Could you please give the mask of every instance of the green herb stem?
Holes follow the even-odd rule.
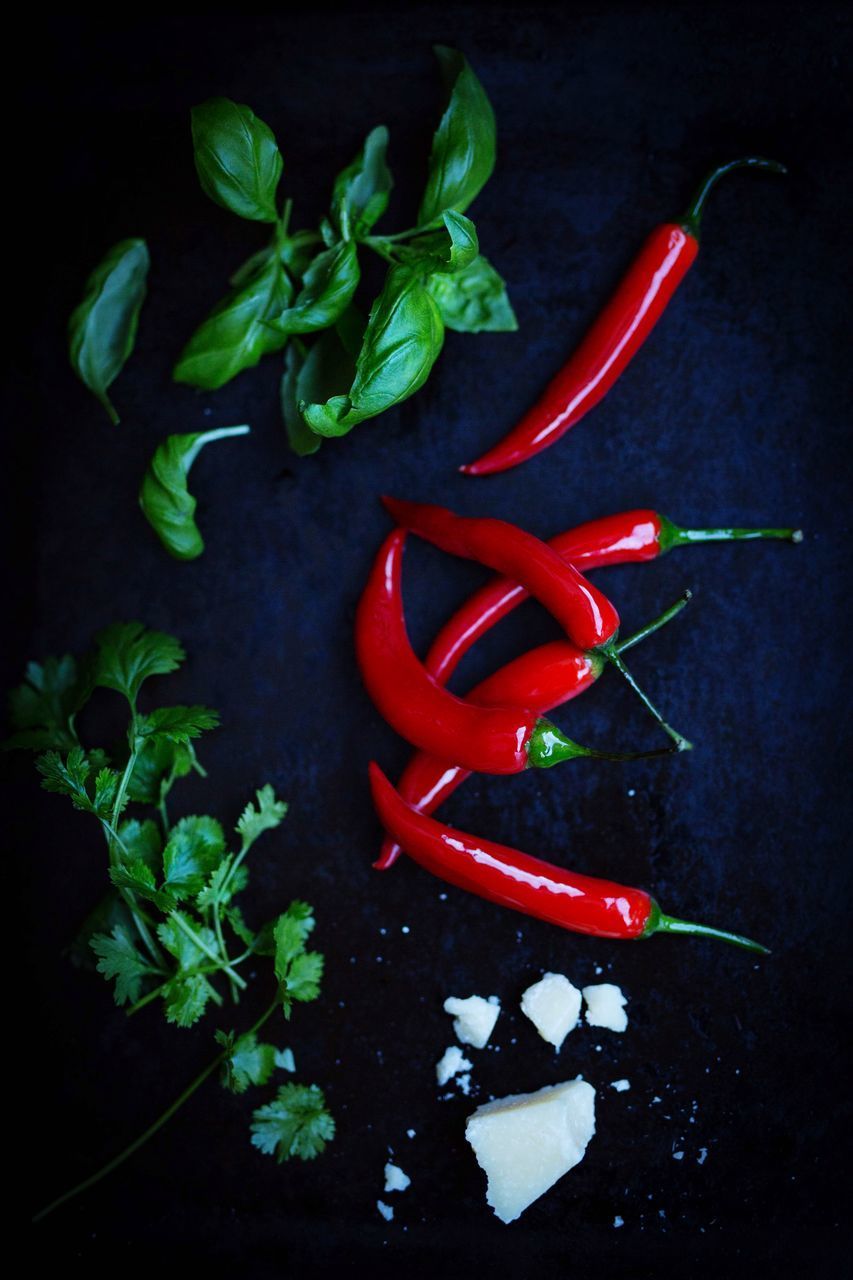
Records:
[[[183,918],[178,911],[171,916],[175,923],[188,938],[224,972],[240,989],[245,990],[248,984],[235,972],[229,963],[223,965],[222,958],[210,949],[207,945]]]

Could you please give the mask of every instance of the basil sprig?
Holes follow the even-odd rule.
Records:
[[[185,560],[197,558],[204,549],[204,542],[194,518],[197,501],[188,490],[188,474],[201,449],[211,441],[250,433],[249,425],[240,425],[198,433],[175,434],[168,437],[156,449],[143,480],[139,496],[140,505],[144,514],[164,546],[175,558]]]
[[[135,238],[121,241],[110,249],[88,278],[83,299],[71,315],[69,322],[69,351],[72,368],[105,408],[114,425],[121,421],[107,393],[133,350],[140,312],[146,293],[146,283],[150,260],[145,240]]]
[[[216,202],[244,218],[274,224],[272,240],[232,275],[232,290],[188,341],[173,372],[176,380],[207,390],[216,389],[269,353],[287,347],[281,393],[283,415],[291,447],[301,455],[316,451],[322,438],[339,436],[408,398],[423,385],[441,351],[446,327],[463,331],[510,330],[517,327],[502,279],[480,254],[476,229],[464,212],[487,182],[495,163],[495,119],[487,95],[464,56],[455,49],[435,47],[447,92],[446,107],[435,133],[416,227],[395,234],[379,235],[373,230],[387,208],[394,181],[387,163],[388,132],[384,125],[371,130],[355,159],[334,180],[328,215],[316,230],[289,231],[291,200],[278,211],[278,185],[284,165],[272,130],[247,107],[218,97],[193,110],[195,161],[203,189]],[[386,279],[370,310],[367,326],[353,323],[353,302],[363,275],[360,254],[367,248],[386,261]]]

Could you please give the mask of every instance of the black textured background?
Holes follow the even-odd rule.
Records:
[[[209,776],[176,792],[178,811],[210,810],[232,823],[254,787],[269,779],[292,804],[287,824],[256,848],[250,909],[265,918],[298,894],[314,903],[329,970],[323,999],[275,1031],[294,1050],[300,1079],[321,1083],[339,1123],[337,1140],[315,1164],[278,1167],[248,1145],[249,1097],[234,1099],[210,1083],[131,1164],[34,1230],[30,1248],[100,1275],[150,1260],[167,1276],[194,1259],[201,1274],[261,1277],[378,1271],[606,1276],[791,1273],[835,1258],[843,1243],[849,1081],[841,1044],[849,1012],[849,776],[843,768],[849,496],[844,469],[850,419],[850,21],[846,5],[592,5],[305,9],[299,15],[45,19],[8,55],[19,78],[10,128],[25,144],[33,184],[14,212],[21,239],[6,239],[6,270],[27,269],[19,298],[34,311],[30,354],[13,369],[22,398],[7,417],[12,495],[26,500],[8,541],[16,602],[3,683],[18,680],[25,657],[85,648],[96,628],[132,617],[179,634],[191,655],[183,671],[157,683],[162,698],[220,707],[224,726],[200,748]],[[696,599],[680,620],[633,655],[636,674],[698,747],[690,757],[639,766],[569,765],[548,775],[472,780],[446,810],[449,821],[544,855],[653,889],[669,911],[747,931],[774,948],[766,962],[705,942],[661,938],[636,947],[576,938],[444,888],[409,863],[383,878],[369,870],[379,837],[365,782],[371,756],[395,775],[408,750],[378,719],[361,687],[350,642],[354,604],[387,522],[376,500],[382,490],[512,519],[545,536],[597,515],[648,504],[685,524],[802,524],[805,543],[703,548],[597,575],[632,630],[691,585]],[[297,226],[322,215],[331,181],[375,123],[388,123],[397,186],[385,228],[410,225],[440,104],[430,44],[458,43],[482,78],[499,118],[498,169],[472,210],[484,250],[506,277],[522,328],[513,335],[451,335],[428,387],[400,409],[301,462],[289,454],[277,410],[277,356],[210,396],[171,383],[170,367],[183,341],[266,233],[218,209],[199,192],[189,145],[188,108],[215,93],[249,102],[278,134]],[[154,1009],[127,1022],[102,982],[70,968],[62,949],[104,884],[104,853],[91,820],[37,789],[27,760],[14,760],[9,858],[30,868],[28,1003],[39,1011],[24,1059],[31,1078],[27,1211],[93,1169],[145,1126],[210,1056],[214,1016],[189,1033],[168,1028]],[[676,214],[706,167],[747,150],[788,161],[789,181],[736,175],[714,193],[699,259],[651,340],[607,401],[558,445],[521,469],[490,480],[463,479],[454,469],[503,434],[581,335],[651,225]],[[598,1089],[598,1132],[582,1165],[509,1228],[494,1219],[462,1130],[475,1099],[439,1100],[432,1067],[452,1037],[444,996],[497,993],[506,1007],[489,1050],[475,1054],[476,1101],[584,1074]],[[153,264],[137,349],[113,391],[124,420],[115,430],[67,367],[63,327],[88,271],[109,244],[131,234],[148,238]],[[171,562],[145,526],[134,500],[147,459],[165,434],[248,421],[253,435],[205,450],[192,474],[208,550],[196,564]],[[595,979],[597,965],[631,997],[626,1035],[577,1029],[556,1058],[518,1011],[518,995],[544,968],[564,971],[579,986]],[[405,579],[412,634],[419,648],[483,574],[412,544]],[[613,674],[555,718],[581,741],[654,745],[655,729]],[[555,629],[530,605],[489,636],[458,672],[460,689]],[[374,1208],[389,1150],[413,1180],[387,1226]],[[111,725],[115,704],[104,697],[87,724]],[[260,972],[252,1000],[265,1006],[269,974]]]

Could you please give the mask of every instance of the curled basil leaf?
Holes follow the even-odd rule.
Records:
[[[317,255],[303,276],[302,287],[293,304],[269,323],[279,332],[285,334],[304,334],[327,328],[336,322],[350,304],[359,282],[360,274],[355,241],[346,241]]]
[[[76,373],[102,404],[114,425],[121,421],[107,394],[109,388],[122,369],[134,347],[140,311],[146,294],[146,282],[150,259],[145,240],[128,238],[111,248],[88,278],[83,299],[71,315],[69,322],[69,351],[71,363]]]
[[[339,174],[334,184],[331,209],[332,219],[345,240],[365,236],[385,211],[393,184],[393,179],[385,159],[388,142],[388,130],[384,125],[371,130],[356,160]]]
[[[175,558],[186,560],[197,558],[204,550],[204,543],[194,518],[197,502],[187,489],[188,473],[200,450],[211,441],[233,436],[246,435],[250,430],[249,426],[242,425],[203,432],[171,435],[156,449],[142,483],[139,499],[142,510],[164,546]]]
[[[292,286],[277,257],[273,257],[245,284],[222,300],[190,339],[180,356],[173,372],[174,380],[206,390],[218,389],[243,370],[255,366],[264,354],[281,349],[287,341],[287,335],[279,332],[268,323],[289,305],[293,294]]]
[[[192,130],[195,164],[202,189],[214,202],[244,218],[265,222],[277,222],[276,193],[283,166],[282,159],[272,131],[248,106],[223,98],[214,98],[192,108]]]
[[[478,237],[473,223],[467,217],[449,209],[443,215],[444,228],[415,238],[407,245],[399,247],[397,251],[404,262],[426,273],[441,272],[458,272],[469,266],[477,257],[479,250]]]
[[[308,427],[321,436],[343,436],[356,425],[401,402],[416,392],[425,382],[442,347],[444,328],[438,308],[418,273],[403,265],[395,265],[389,270],[381,293],[373,305],[356,364],[356,374],[348,394],[334,396],[321,403],[299,404]]]
[[[432,274],[427,283],[427,287],[438,306],[445,326],[459,332],[512,331],[518,330],[518,324],[507,294],[504,280],[483,256],[478,256],[467,267],[455,274]]]
[[[347,389],[355,378],[355,364],[364,330],[364,317],[351,306],[335,326],[323,332],[306,352],[294,343],[289,344],[285,357],[285,370],[281,385],[281,407],[290,446],[301,457],[317,452],[323,439],[310,429],[299,411],[299,402],[322,402]]]
[[[465,58],[458,50],[436,45],[435,51],[449,94],[449,101],[433,139],[428,178],[418,217],[418,226],[429,226],[439,219],[444,211],[451,208],[463,212],[483,187],[493,171],[496,151],[496,131],[494,114],[484,89]]]

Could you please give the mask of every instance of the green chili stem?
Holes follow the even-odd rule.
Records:
[[[749,168],[782,175],[787,174],[788,170],[784,164],[762,157],[746,157],[731,161],[717,167],[706,176],[696,191],[680,224],[698,241],[701,220],[708,197],[719,180],[734,170]]]
[[[224,1049],[187,1087],[171,1105],[136,1139],[95,1173],[58,1197],[33,1216],[33,1223],[38,1222],[59,1207],[96,1184],[122,1164],[156,1134],[205,1081],[228,1057],[229,1049]],[[254,1034],[263,1026],[279,1006],[277,997],[247,1034]]]
[[[634,753],[616,753],[601,751],[586,747],[569,738],[556,726],[545,718],[539,718],[527,743],[528,762],[532,767],[545,768],[567,760],[583,757],[621,761],[655,758],[672,753],[679,748],[673,747]]]
[[[746,540],[746,541],[776,539],[798,543],[803,541],[802,530],[795,528],[752,528],[724,527],[700,529],[682,529],[666,517],[660,516],[661,529],[658,541],[662,555],[674,547],[712,542]]]
[[[663,913],[657,903],[652,899],[652,908],[642,937],[647,937],[659,932],[701,936],[713,938],[752,952],[766,955],[771,954],[768,948],[744,936],[726,930],[682,920]]]
[[[611,641],[599,647],[597,651],[602,654],[613,664],[667,734],[675,742],[678,751],[692,750],[692,744],[668,724],[646,694],[637,683],[626,667],[619,653],[618,646]]]
[[[661,628],[678,615],[692,598],[692,592],[687,588],[683,594],[656,619],[644,626],[627,638],[618,642],[615,649],[620,655],[640,642]]]

